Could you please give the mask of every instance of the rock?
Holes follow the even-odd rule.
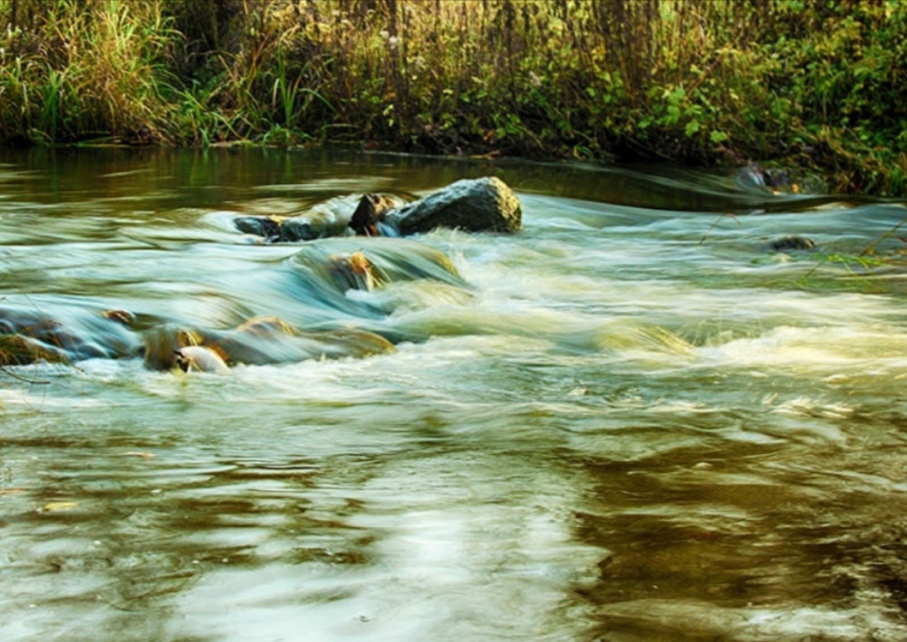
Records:
[[[242,323],[236,327],[236,332],[245,333],[253,336],[266,337],[271,337],[285,335],[297,335],[300,333],[294,327],[282,319],[276,316],[265,316],[263,317],[254,317]]]
[[[314,240],[323,236],[324,232],[323,226],[317,225],[315,221],[307,217],[294,217],[282,221],[280,228],[280,234],[278,240],[285,242],[293,242]]]
[[[787,170],[776,168],[766,168],[756,163],[751,162],[739,170],[737,177],[738,183],[745,188],[763,191],[776,192],[785,191],[790,187],[792,183],[790,175]]]
[[[246,216],[236,217],[233,222],[236,228],[241,232],[261,237],[268,243],[308,241],[333,236],[343,235],[347,230],[348,219],[341,214],[331,211],[313,210],[305,214],[289,217],[267,216]]]
[[[234,219],[234,224],[239,231],[248,234],[259,236],[264,238],[269,242],[280,239],[281,235],[281,226],[280,221],[270,217],[260,216],[244,216]]]
[[[174,350],[175,364],[184,372],[197,371],[218,374],[224,374],[229,372],[229,368],[219,354],[212,349],[204,346],[187,346]]]
[[[429,231],[438,227],[456,228],[472,231],[513,232],[521,230],[521,204],[511,189],[500,179],[493,177],[458,181],[429,196],[410,204],[402,204],[396,197],[377,194],[366,194],[361,196],[351,216],[347,197],[326,202],[302,215],[288,217],[268,216],[243,216],[234,218],[234,224],[239,231],[264,238],[266,243],[307,241],[354,232],[361,236],[397,236]]]
[[[122,320],[131,313],[124,311],[99,312],[50,306],[48,311],[40,311],[24,306],[12,306],[0,308],[0,335],[20,336],[28,341],[11,343],[11,347],[24,349],[27,345],[39,359],[62,361],[75,361],[93,358],[115,358],[133,355],[139,346],[137,338]]]
[[[135,316],[131,311],[120,309],[103,310],[101,314],[104,318],[118,323],[127,328],[131,328],[135,321]]]
[[[149,329],[144,336],[144,351],[143,356],[145,367],[154,370],[168,370],[176,366],[175,353],[184,347],[200,345],[203,340],[202,334],[196,329],[186,328],[173,324],[165,324]]]
[[[349,255],[329,257],[330,265],[329,273],[331,278],[342,292],[349,289],[372,290],[388,283],[388,278],[381,270],[376,268],[372,263],[360,250]]]
[[[51,363],[70,361],[64,350],[43,344],[31,338],[20,335],[1,334],[0,339],[0,367],[31,364],[37,361],[45,361]]]
[[[377,194],[364,194],[351,218],[349,225],[359,236],[381,236],[380,224],[384,222],[386,213],[394,207],[394,203],[390,198]]]
[[[385,214],[384,220],[404,235],[429,231],[439,227],[456,228],[472,231],[513,232],[521,230],[521,204],[511,189],[497,177],[485,177],[478,179],[467,179],[458,181],[416,202],[390,211]]]
[[[809,173],[797,168],[766,168],[752,161],[737,172],[737,183],[745,189],[756,192],[769,193],[776,195],[789,195],[805,193],[812,194],[821,194],[827,192],[827,187],[821,177]]]
[[[816,248],[816,243],[811,239],[799,236],[787,236],[773,241],[769,244],[769,248],[773,251],[780,252],[802,250],[810,250]]]
[[[350,328],[322,332],[311,335],[319,340],[322,346],[322,358],[336,358],[348,356],[361,357],[390,353],[395,351],[394,346],[384,337],[365,330]]]

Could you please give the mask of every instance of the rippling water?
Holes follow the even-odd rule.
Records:
[[[893,230],[907,215],[903,203],[759,192],[724,174],[649,168],[609,168],[314,152],[207,152],[85,150],[0,155],[0,307],[8,315],[42,314],[84,333],[99,332],[99,311],[124,308],[135,314],[136,333],[122,328],[121,354],[3,368],[0,379],[0,639],[10,640],[672,640],[903,640],[907,619],[907,411],[902,392],[907,370],[904,243]],[[509,237],[442,230],[404,240],[341,238],[266,246],[234,230],[232,217],[347,206],[364,191],[423,196],[457,179],[496,174],[519,192],[525,231]],[[308,331],[362,331],[390,339],[395,349],[365,356],[317,357],[293,342],[283,362],[237,364],[225,375],[147,369],[134,343],[158,324],[226,332],[251,318],[272,315]],[[401,271],[387,286],[370,291],[340,288],[316,267],[329,257],[358,251]],[[818,245],[813,251],[771,252],[769,242],[788,235],[810,236]]]

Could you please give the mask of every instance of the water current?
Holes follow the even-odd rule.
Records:
[[[0,319],[19,332],[44,318],[61,334],[81,335],[86,358],[0,368],[0,640],[10,641],[485,640],[675,641],[904,640],[907,634],[907,271],[897,227],[907,215],[903,202],[768,192],[728,171],[427,158],[334,151],[94,150],[0,152]],[[508,236],[443,229],[403,239],[338,238],[272,245],[235,229],[236,216],[350,208],[367,191],[416,199],[457,180],[497,175],[516,191],[523,206],[523,231]],[[251,319],[275,316],[302,332],[220,375],[147,367],[140,350],[158,326],[231,333]],[[357,251],[385,266],[388,282],[371,290],[344,286],[318,265]],[[772,251],[770,243],[794,234],[815,240],[814,249]],[[127,310],[131,327],[103,318],[104,310]],[[118,350],[92,349],[94,335]]]

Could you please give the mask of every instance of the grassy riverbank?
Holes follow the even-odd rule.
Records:
[[[237,142],[284,145],[339,142],[404,151],[595,159],[657,159],[701,163],[775,162],[824,175],[834,191],[900,195],[907,191],[907,4],[894,0],[753,0],[745,3],[690,0],[223,0],[115,1],[111,0],[0,1],[0,118],[0,144],[140,143],[206,145]]]

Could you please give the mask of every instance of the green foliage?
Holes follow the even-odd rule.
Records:
[[[414,151],[585,158],[646,158],[705,163],[777,160],[827,172],[834,190],[903,194],[907,174],[907,3],[891,0],[753,0],[749,2],[704,2],[697,0],[501,0],[450,2],[446,0],[163,0],[129,3],[100,0],[59,0],[55,2],[0,4],[8,28],[0,33],[0,142],[69,143],[92,140],[210,145],[241,140],[271,145],[293,145],[329,139]]]

